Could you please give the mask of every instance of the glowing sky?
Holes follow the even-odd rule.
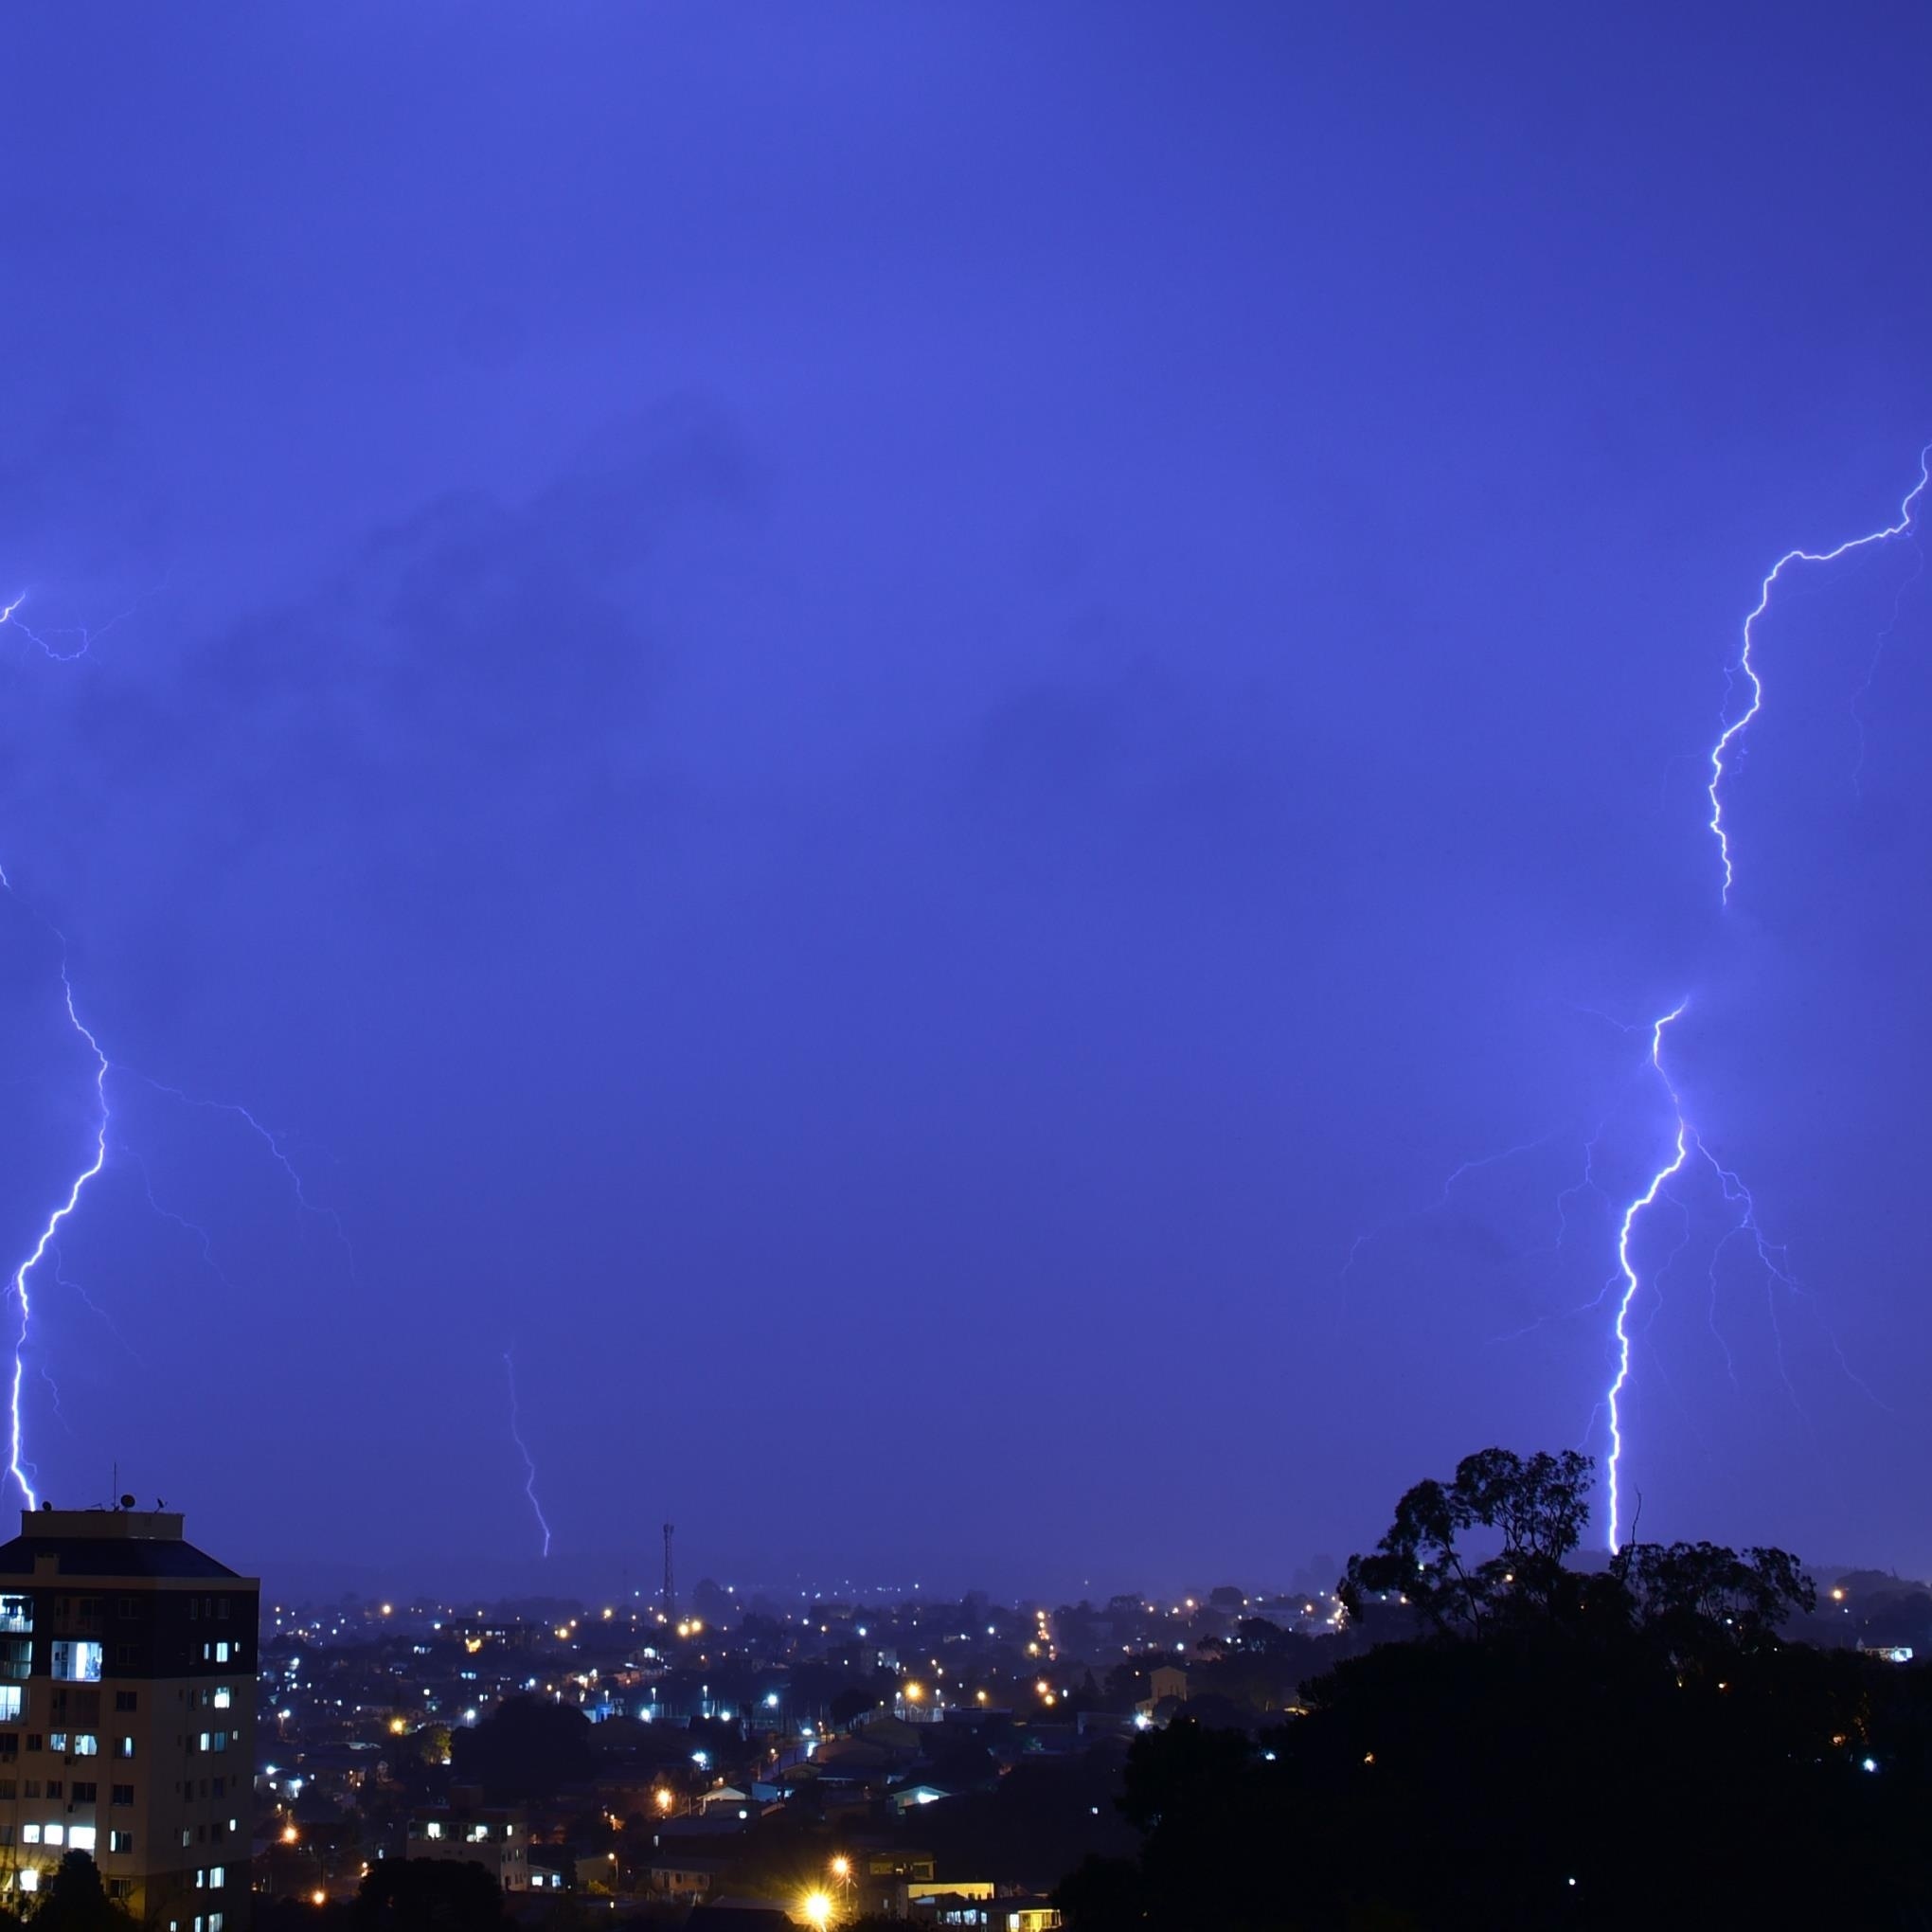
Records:
[[[1628,1467],[1648,1534],[1701,1534],[1932,1568],[1907,1475],[1931,1454],[1932,1239],[1922,1216],[1932,594],[1906,542],[1787,575],[1755,632],[1767,693],[1724,787],[1738,884],[1723,910],[1704,787],[1744,618],[1784,551],[1828,548],[1893,518],[1932,425],[1932,269],[1911,225],[1932,23],[1899,13],[1626,9],[1597,22],[1503,9],[1348,16],[1265,6],[493,9],[348,5],[53,9],[6,22],[0,199],[0,593],[39,627],[108,626],[69,664],[0,629],[0,1254],[24,1257],[93,1149],[93,1067],[67,1023],[47,919],[66,933],[80,1009],[112,1061],[271,1125],[316,1211],[237,1117],[120,1083],[104,1169],[38,1283],[25,1401],[44,1492],[68,1503],[126,1484],[186,1505],[211,1547],[261,1555],[538,1554],[506,1375],[559,1557],[680,1531],[682,1569],[1077,1588],[1261,1575],[1372,1540],[1403,1485],[1480,1445],[1602,1447],[1610,1309],[1617,1213],[1670,1154],[1671,1103],[1647,1057],[1665,1011],[1671,1085],[1803,1292],[1769,1280],[1710,1167],[1635,1243],[1666,1290],[1633,1302]]]

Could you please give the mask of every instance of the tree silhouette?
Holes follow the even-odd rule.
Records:
[[[1088,1862],[1058,1894],[1074,1932],[1277,1932],[1374,1926],[1539,1932],[1555,1927],[1830,1924],[1932,1928],[1932,1850],[1919,1822],[1932,1803],[1932,1671],[1784,1641],[1780,1631],[1814,1596],[1796,1560],[1779,1549],[1730,1550],[1711,1544],[1631,1545],[1598,1570],[1572,1568],[1591,1468],[1586,1458],[1490,1452],[1464,1459],[1453,1479],[1411,1488],[1374,1554],[1351,1558],[1343,1594],[1359,1616],[1383,1595],[1405,1597],[1420,1619],[1408,1640],[1381,1642],[1300,1686],[1307,1714],[1257,1737],[1179,1722],[1137,1740],[1129,1758],[1121,1810],[1142,1837],[1136,1860]]]

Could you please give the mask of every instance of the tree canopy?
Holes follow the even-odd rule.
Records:
[[[1571,1565],[1583,1527],[1591,1463],[1576,1454],[1523,1458],[1493,1449],[1406,1493],[1375,1553],[1351,1559],[1342,1591],[1358,1618],[1405,1597],[1402,1640],[1379,1642],[1300,1687],[1307,1714],[1256,1737],[1179,1721],[1135,1743],[1121,1809],[1142,1838],[1137,1860],[1088,1863],[1060,1893],[1073,1932],[1216,1926],[1218,1932],[1297,1932],[1303,1927],[1532,1928],[1798,1923],[1808,1918],[1864,1926],[1932,1926],[1932,1853],[1917,1822],[1932,1794],[1932,1672],[1784,1641],[1780,1630],[1813,1601],[1810,1582],[1786,1552],[1691,1543],[1629,1546],[1595,1570]]]

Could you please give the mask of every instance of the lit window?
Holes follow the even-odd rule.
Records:
[[[225,1885],[225,1867],[217,1866],[208,1869],[208,1888],[223,1888]]]
[[[213,1708],[231,1708],[232,1702],[232,1687],[223,1686],[214,1690],[211,1700]]]
[[[75,1682],[98,1682],[101,1675],[103,1647],[99,1641],[57,1639],[51,1645],[51,1675],[58,1680]]]
[[[91,1853],[97,1849],[97,1828],[90,1825],[76,1825],[69,1830],[68,1842],[71,1849]]]
[[[48,1748],[55,1753],[64,1753],[68,1747],[68,1734],[62,1732],[49,1733]]]
[[[17,1880],[20,1889],[27,1892],[37,1892],[41,1876],[37,1869],[24,1868],[17,1873]]]
[[[227,1663],[230,1659],[231,1645],[226,1639],[214,1643],[214,1660],[218,1663]]]
[[[38,1823],[30,1823],[21,1826],[22,1842],[27,1844],[37,1844],[41,1842],[42,1829]]]
[[[207,1915],[207,1932],[223,1932],[224,1923],[224,1914],[220,1912],[214,1912]]]
[[[206,1754],[210,1748],[210,1732],[204,1731],[199,1734],[199,1750]]]
[[[135,1740],[131,1736],[123,1736],[116,1743],[115,1754],[118,1759],[131,1760],[135,1756]]]
[[[0,1722],[18,1722],[23,1714],[23,1689],[17,1685],[0,1685]]]
[[[134,1835],[129,1832],[116,1830],[110,1833],[110,1852],[119,1853],[131,1853],[134,1849]]]
[[[87,1733],[78,1733],[73,1736],[72,1749],[75,1756],[94,1756],[98,1754],[98,1739],[97,1734]]]
[[[47,1824],[44,1829],[44,1842],[48,1845],[61,1845],[64,1842],[65,1829],[63,1824]]]
[[[439,1821],[430,1821],[425,1826],[425,1836],[431,1839],[441,1839],[443,1835],[443,1827]]]

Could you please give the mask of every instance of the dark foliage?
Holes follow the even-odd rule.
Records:
[[[1428,1634],[1351,1656],[1302,1689],[1309,1714],[1256,1738],[1183,1722],[1136,1742],[1120,1808],[1142,1838],[1137,1861],[1088,1861],[1059,1893],[1075,1932],[1212,1927],[1221,1932],[1344,1927],[1520,1928],[1831,1923],[1932,1928],[1932,1851],[1917,1823],[1932,1796],[1932,1673],[1780,1641],[1780,1627],[1812,1602],[1811,1585],[1783,1551],[1734,1552],[1706,1544],[1631,1547],[1594,1574],[1565,1566],[1581,1532],[1589,1463],[1576,1456],[1521,1458],[1494,1450],[1464,1461],[1453,1481],[1410,1490],[1375,1556],[1351,1560],[1346,1591],[1358,1606],[1386,1591],[1405,1594]]]
[[[376,1863],[362,1883],[354,1912],[356,1932],[507,1932],[504,1897],[496,1880],[478,1863],[416,1859],[387,1859]]]
[[[493,1801],[549,1798],[564,1785],[587,1780],[594,1766],[591,1724],[581,1710],[531,1698],[511,1698],[476,1726],[458,1727],[452,1734],[451,1752],[456,1780],[482,1785]]]
[[[130,1915],[107,1897],[101,1878],[93,1859],[84,1852],[68,1852],[43,1888],[32,1912],[32,1923],[49,1932],[131,1932],[134,1923]]]

